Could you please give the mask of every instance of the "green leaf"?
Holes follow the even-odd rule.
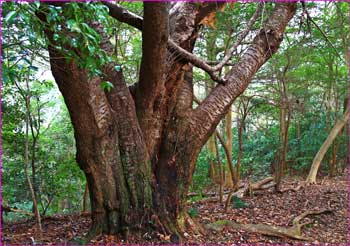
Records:
[[[248,207],[248,204],[246,203],[238,197],[237,196],[233,196],[231,201],[232,203],[232,207],[235,208],[244,208]]]
[[[53,36],[53,40],[56,41],[60,40],[59,39],[59,35],[58,34],[54,34]]]
[[[94,54],[95,50],[95,47],[92,45],[88,43],[87,45],[88,49],[91,54]]]
[[[81,30],[78,23],[73,19],[71,19],[67,21],[66,24],[67,26],[71,31],[81,33]]]
[[[108,81],[103,81],[101,84],[101,88],[104,90],[105,88],[109,93],[111,89],[112,88],[115,86],[110,82]]]
[[[191,207],[190,209],[189,207],[188,214],[191,215],[189,216],[193,218],[198,217],[198,211],[195,207]]]
[[[116,65],[115,68],[116,71],[119,72],[121,71],[121,66],[120,65]]]
[[[6,16],[4,20],[4,22],[8,23],[12,23],[11,22],[17,14],[17,11],[10,11]]]
[[[81,29],[79,27],[78,23],[76,23],[72,26],[71,30],[75,32],[81,33]]]
[[[37,9],[40,7],[40,1],[34,1],[34,4]]]

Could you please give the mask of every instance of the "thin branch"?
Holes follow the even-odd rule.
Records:
[[[263,2],[260,2],[257,7],[256,11],[248,22],[246,27],[243,32],[240,33],[236,41],[224,57],[221,62],[212,68],[215,71],[217,71],[221,69],[231,58],[234,52],[241,43],[243,40],[247,35],[251,29],[253,25],[257,19],[261,11],[263,4]]]
[[[343,61],[344,61],[343,57],[339,54],[336,48],[332,42],[330,40],[327,35],[321,28],[312,18],[306,8],[304,2],[302,2],[303,4],[303,10],[304,12],[307,16],[307,18],[321,33],[322,35],[330,45],[338,57]]]

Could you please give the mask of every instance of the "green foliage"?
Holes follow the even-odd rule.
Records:
[[[101,84],[101,88],[104,90],[108,90],[106,91],[110,92],[110,90],[114,87],[112,83],[108,81],[103,81]]]
[[[233,196],[231,199],[231,203],[233,208],[244,208],[248,207],[248,204],[243,201],[243,200],[236,196]]]
[[[210,184],[210,180],[208,176],[208,164],[213,157],[208,152],[204,151],[204,147],[198,157],[196,165],[196,170],[193,176],[193,180],[191,185],[190,190],[195,192],[202,193],[202,189],[206,186]]]
[[[196,208],[192,207],[188,209],[188,213],[190,217],[195,218],[198,216],[198,210]]]
[[[31,124],[32,128],[29,129],[29,175],[36,190],[40,213],[50,214],[64,211],[75,211],[80,208],[85,184],[85,179],[75,160],[75,144],[73,136],[73,130],[67,110],[61,98],[57,97],[58,89],[51,80],[41,77],[46,68],[42,65],[45,58],[45,47],[46,41],[40,36],[41,24],[34,14],[40,7],[39,3],[22,4],[6,2],[3,6],[3,14],[6,20],[3,24],[3,58],[2,67],[3,77],[2,106],[2,117],[3,127],[2,131],[3,167],[2,184],[3,190],[2,194],[4,202],[9,206],[28,211],[32,211],[32,202],[24,172],[25,122],[26,113],[30,111]],[[4,217],[6,221],[24,217],[16,213],[9,213]],[[26,104],[26,99],[29,95],[30,101],[29,109]],[[33,147],[35,135],[36,141],[35,147]]]
[[[24,173],[25,117],[28,109],[32,116],[34,129],[40,127],[35,153],[35,186],[38,190],[39,207],[41,212],[51,213],[77,211],[80,207],[85,184],[85,179],[75,160],[75,144],[69,115],[62,98],[56,97],[58,90],[51,80],[40,78],[41,74],[47,69],[47,46],[52,45],[69,61],[75,62],[80,68],[88,70],[90,76],[103,76],[103,66],[108,63],[121,64],[113,67],[118,72],[123,72],[127,82],[132,83],[137,81],[142,53],[142,42],[141,33],[134,28],[110,18],[106,6],[97,2],[86,4],[75,2],[65,3],[64,8],[37,2],[25,3],[3,2],[3,8],[2,97],[3,200],[11,206],[30,211],[32,206],[31,199]],[[242,178],[250,177],[253,181],[272,174],[277,151],[279,147],[280,115],[284,80],[286,93],[291,106],[292,115],[288,135],[287,171],[307,172],[314,157],[336,119],[342,114],[346,88],[347,71],[344,61],[344,43],[348,42],[349,26],[346,21],[347,3],[328,3],[324,5],[306,3],[314,19],[325,32],[335,48],[332,47],[319,30],[296,19],[291,22],[278,53],[261,69],[242,96],[254,96],[250,103],[252,107],[246,119],[243,131],[243,155],[241,161],[241,170]],[[237,36],[244,30],[246,23],[255,11],[258,4],[235,3],[233,8],[228,7],[222,12],[218,12],[215,27],[203,26],[193,53],[207,60],[221,60],[227,50],[236,40]],[[191,201],[202,199],[202,191],[212,183],[208,176],[209,161],[217,161],[215,156],[208,153],[204,146],[199,155],[190,190],[200,194]],[[202,70],[194,69],[194,89],[197,97],[202,100],[214,85]],[[251,33],[237,49],[230,62],[236,63],[241,52],[245,50],[252,35],[259,30],[274,4],[265,4],[262,13],[254,25]],[[108,55],[100,46],[102,38],[98,28],[103,31],[114,48],[112,55]],[[237,119],[233,122],[233,162],[235,166],[238,156]],[[53,38],[48,41],[43,33],[45,24],[36,15],[43,12],[47,13],[48,26]],[[121,2],[122,5],[134,12],[142,15],[142,2]],[[224,150],[219,143],[219,156],[227,173],[227,163]],[[232,207],[242,208],[248,205],[236,197],[232,197]],[[100,88],[109,92],[114,87],[111,82],[104,79]],[[241,118],[241,106],[237,100],[234,104],[234,117]],[[337,155],[338,161],[345,157],[345,144],[340,144]],[[31,103],[30,108],[26,108],[25,97],[30,95]],[[195,208],[191,208],[189,214],[194,217],[199,213]],[[7,214],[4,219],[16,219],[19,215]],[[336,141],[345,143],[345,136],[340,136]],[[30,133],[29,145],[33,145],[34,139]],[[296,17],[302,15],[302,9],[298,8]],[[329,152],[323,163],[328,163],[330,158]],[[32,167],[28,173],[33,180]],[[101,24],[96,29],[96,22]],[[323,165],[323,169],[327,169],[327,165]],[[208,87],[204,90],[203,83]],[[25,88],[28,81],[29,88]]]
[[[282,80],[286,85],[286,93],[291,109],[292,115],[288,133],[286,173],[293,172],[307,173],[314,157],[329,133],[337,118],[341,117],[343,110],[343,102],[346,97],[347,73],[344,48],[348,43],[346,38],[349,34],[349,26],[346,22],[347,4],[343,3],[330,3],[326,6],[308,2],[307,7],[314,20],[327,35],[333,47],[326,39],[318,29],[311,23],[291,22],[287,29],[285,38],[278,52],[260,70],[242,96],[254,96],[249,103],[252,107],[246,119],[243,131],[243,155],[241,161],[241,170],[242,178],[249,177],[254,181],[272,174],[274,170],[273,165],[276,160],[276,154],[279,147],[280,113],[283,91]],[[224,12],[217,14],[217,28],[205,27],[201,38],[198,42],[198,54],[209,60],[220,60],[224,53],[222,46],[228,42],[234,42],[234,38],[230,39],[225,31],[232,30],[234,34],[245,26],[241,20],[248,20],[255,10],[256,5],[247,5],[236,2],[233,9],[226,8]],[[200,184],[199,178],[207,180],[206,174],[209,168],[209,158],[205,148],[203,148],[198,159],[193,184]],[[336,139],[339,146],[336,156],[339,164],[345,157],[345,133]],[[235,166],[238,156],[238,138],[237,123],[233,123],[233,163]],[[208,81],[207,75],[201,71],[195,70],[194,81]],[[322,169],[327,171],[331,156],[331,147],[323,161]],[[242,113],[236,114],[240,106],[238,98],[233,105],[235,117],[242,117]],[[224,163],[226,159],[222,146],[218,145],[221,159]],[[255,24],[253,29],[261,28],[262,15]],[[264,5],[265,11],[271,11],[271,5]],[[202,92],[196,97],[203,99],[206,95]],[[302,15],[302,9],[298,9],[297,16]],[[217,128],[224,128],[222,122]],[[236,16],[241,16],[238,22]],[[234,55],[232,62],[236,61]]]

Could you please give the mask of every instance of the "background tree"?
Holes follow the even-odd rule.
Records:
[[[127,232],[141,218],[148,218],[165,234],[184,231],[184,223],[190,219],[185,208],[188,189],[199,195],[190,199],[200,199],[210,189],[207,169],[211,155],[202,147],[210,136],[220,133],[223,141],[214,148],[218,163],[225,163],[226,174],[230,174],[226,161],[228,155],[241,180],[240,185],[245,184],[248,177],[252,182],[273,175],[271,168],[278,154],[284,162],[283,175],[306,174],[309,170],[313,159],[335,122],[344,112],[343,102],[346,97],[347,69],[344,56],[343,36],[348,27],[346,23],[347,3],[306,4],[311,20],[303,8],[299,8],[294,19],[286,30],[278,53],[268,60],[281,41],[268,23],[275,17],[275,11],[288,12],[286,18],[291,18],[293,6],[289,5],[254,3],[250,4],[236,3],[223,9],[221,5],[185,3],[176,3],[149,8],[138,2],[119,5],[94,3],[88,4],[36,3],[26,4],[4,3],[4,61],[3,67],[4,75],[4,196],[10,206],[17,206],[30,211],[32,204],[24,176],[25,118],[25,105],[15,86],[11,66],[17,63],[37,76],[42,72],[42,63],[49,63],[48,46],[50,52],[52,69],[65,101],[57,97],[57,87],[44,83],[42,78],[33,78],[29,91],[33,97],[30,112],[37,122],[37,97],[42,105],[40,117],[42,121],[35,149],[35,182],[40,213],[82,211],[86,183],[83,172],[87,177],[95,226],[89,234]],[[339,134],[320,167],[320,173],[335,173],[346,157],[346,135]],[[230,108],[239,108],[250,97],[249,114],[242,123],[244,112],[234,117],[232,123],[224,119]],[[32,56],[35,41],[39,51],[34,54],[34,66],[40,68],[36,71],[23,59]],[[279,23],[278,34],[283,31],[286,20]],[[281,117],[281,108],[286,109],[287,118]],[[79,172],[75,159],[76,151],[78,163],[83,170]],[[204,84],[211,81],[205,96]],[[289,129],[283,126],[283,119],[288,120]],[[263,27],[269,30],[267,43]],[[200,104],[193,103],[193,98],[199,98]],[[229,134],[236,136],[229,144]],[[246,88],[241,99],[235,99]],[[15,214],[9,214],[6,219],[15,218]],[[34,142],[29,134],[29,147]],[[31,167],[28,172],[32,180],[33,174]],[[78,142],[76,148],[72,129]],[[256,76],[252,76],[264,62]],[[21,184],[21,189],[12,184]],[[131,11],[145,17],[133,15]],[[208,50],[213,53],[209,58]]]

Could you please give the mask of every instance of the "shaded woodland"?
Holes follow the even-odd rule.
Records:
[[[250,2],[95,2],[81,3],[49,2],[6,2],[2,3],[2,199],[2,242],[6,244],[174,243],[216,243],[220,244],[263,243],[346,243],[348,238],[348,194],[350,163],[350,4],[346,2]]]

